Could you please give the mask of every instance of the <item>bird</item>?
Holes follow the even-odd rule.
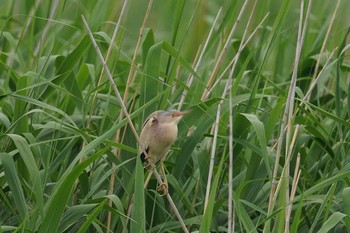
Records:
[[[163,189],[164,193],[167,192],[168,185],[166,179],[164,172],[163,161],[169,151],[171,146],[176,140],[178,132],[178,123],[183,116],[190,111],[166,110],[159,110],[152,113],[148,116],[143,124],[140,136],[140,145],[139,145],[141,152],[140,156],[142,163],[147,162],[149,158],[153,164],[161,163],[161,167],[164,178],[164,183],[159,186],[166,186],[157,190]],[[150,165],[148,164],[146,167]]]

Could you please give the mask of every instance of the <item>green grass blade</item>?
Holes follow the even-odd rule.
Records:
[[[346,189],[345,187],[342,193],[343,205],[343,212],[347,215],[344,220],[348,231],[350,231],[350,187],[347,187]]]
[[[5,174],[5,178],[6,178],[8,185],[12,193],[14,202],[17,210],[18,210],[21,220],[23,221],[26,216],[28,212],[28,210],[26,204],[25,195],[24,195],[20,180],[18,176],[14,161],[10,155],[4,153],[0,153],[0,157]]]
[[[86,35],[80,42],[74,50],[66,57],[64,59],[58,66],[57,75],[56,73],[57,78],[52,81],[54,85],[60,85],[64,82],[66,81],[66,80],[72,72],[74,68],[77,64],[78,62],[89,47],[91,43],[90,44],[90,39]],[[50,86],[49,85],[43,94],[42,93],[42,98],[45,99],[54,92],[54,88]],[[69,88],[72,86],[68,86]]]
[[[265,129],[265,128],[263,124],[256,116],[257,115],[247,114],[241,114],[246,117],[252,125],[254,129],[258,139],[259,143],[260,143],[260,147],[263,157],[266,168],[266,172],[268,173],[270,178],[272,178],[272,170],[270,166],[270,158],[269,154],[267,150],[267,144],[265,134],[266,136]]]
[[[79,230],[78,233],[84,233],[88,230],[90,225],[96,220],[98,215],[102,210],[104,207],[106,203],[106,199],[105,201],[102,201],[92,212],[88,217],[86,221],[83,224]]]
[[[161,91],[159,83],[160,83],[159,79],[160,67],[160,58],[162,47],[162,43],[157,43],[150,48],[147,54],[146,62],[145,64],[144,73],[142,81],[140,94],[142,98],[140,104],[143,105],[158,95],[159,92]],[[148,116],[149,114],[157,109],[158,104],[154,104],[152,107],[146,110],[145,115]]]
[[[41,180],[38,166],[37,166],[35,158],[26,140],[22,137],[18,135],[12,134],[8,134],[8,136],[12,139],[18,150],[21,157],[25,164],[30,176],[31,183],[33,190],[35,190],[34,194],[36,203],[37,203],[40,213],[43,218],[44,214],[44,199],[42,184]]]
[[[223,166],[224,158],[222,155],[220,163],[217,169],[212,185],[209,196],[207,208],[205,210],[202,223],[199,230],[199,233],[205,233],[210,232],[211,228],[211,224],[213,221],[214,216],[213,216],[216,197],[218,189],[219,181],[221,174]]]
[[[339,223],[346,215],[342,213],[338,212],[336,212],[332,214],[327,221],[326,221],[318,232],[319,233],[327,233]]]
[[[137,159],[136,164],[135,183],[134,194],[132,210],[130,225],[130,231],[133,232],[146,232],[145,204],[144,187],[144,169],[141,163],[141,159]]]
[[[81,220],[83,216],[87,215],[90,212],[98,205],[96,204],[79,204],[81,205],[76,205],[68,208],[65,212],[63,216],[60,224],[58,230],[58,232],[62,232],[66,231],[66,230],[77,222]]]
[[[105,151],[109,149],[108,147],[101,150],[74,167],[67,175],[63,177],[56,186],[50,198],[46,204],[46,213],[39,230],[39,233],[53,232],[57,232],[61,218],[66,207],[67,202],[74,184],[80,175],[86,168],[88,166],[98,158],[105,153]]]
[[[235,198],[235,208],[239,222],[241,222],[243,226],[242,228],[244,229],[243,232],[253,232],[253,233],[257,232],[255,228],[254,224],[250,217],[248,212],[247,211],[244,207],[239,199]]]

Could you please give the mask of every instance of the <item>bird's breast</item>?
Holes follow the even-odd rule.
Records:
[[[159,127],[151,129],[153,130],[152,134],[153,136],[150,141],[150,155],[154,161],[155,162],[159,161],[161,159],[167,154],[169,150],[171,145],[175,142],[177,135],[177,126],[163,124]]]
[[[177,126],[176,124],[164,124],[160,125],[155,129],[156,131],[155,136],[156,134],[156,140],[157,140],[164,145],[170,145],[174,143],[176,139],[178,131]]]

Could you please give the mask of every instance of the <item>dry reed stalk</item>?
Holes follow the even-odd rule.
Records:
[[[319,79],[328,65],[336,49],[334,49],[327,60],[324,66],[316,78],[311,84],[309,89],[305,95],[300,103],[299,107],[301,107],[304,105],[312,91],[316,85]],[[276,188],[272,198],[272,203],[274,203],[275,202],[279,192],[282,181],[281,178],[277,183],[277,188]],[[298,123],[294,131],[293,138],[295,138],[300,128],[300,126]],[[292,185],[291,197],[294,197],[289,199],[291,203],[293,198],[294,200],[295,191],[297,190],[293,190],[293,186]],[[298,112],[298,108],[294,113],[293,117],[295,117]],[[273,145],[272,149],[274,149],[278,143],[277,141],[277,143]],[[284,172],[284,168],[283,168],[281,173],[283,174]],[[283,131],[287,131],[285,127]],[[298,174],[300,177],[300,170]],[[296,167],[297,165],[298,161],[297,160]],[[297,179],[296,183],[298,181]]]
[[[86,21],[84,16],[82,14],[82,19],[85,27],[93,45],[100,60],[100,61],[104,67],[107,76],[109,80],[115,94],[122,110],[133,133],[138,143],[141,144],[140,139],[137,132],[135,127],[131,119],[127,109],[123,101],[119,91],[118,88],[114,82],[113,78],[105,61],[104,60],[100,50]],[[181,216],[174,203],[170,195],[168,194],[166,195],[171,207],[179,221],[182,227],[184,232],[188,232],[188,231]],[[151,160],[149,160],[150,166],[151,166],[154,173],[158,182],[162,183],[162,180],[159,174]],[[144,152],[147,156],[147,152],[144,151]]]
[[[125,0],[123,5],[115,28],[112,36],[110,45],[109,45],[105,59],[104,59],[106,63],[107,63],[111,54],[114,42],[115,41],[119,31],[122,20],[124,17],[128,1],[129,0]],[[96,105],[96,101],[98,92],[97,88],[93,94],[92,102],[89,114],[89,117],[86,124],[86,129],[89,129],[90,127],[91,120],[95,105]],[[106,232],[109,232],[111,216],[111,215],[110,211],[109,213],[108,211],[107,216]],[[101,81],[104,74],[104,67],[102,67],[98,80],[96,87],[100,86]],[[113,181],[114,184],[115,177],[114,179],[114,175],[113,171],[111,174],[110,185]],[[84,139],[82,147],[83,149],[86,145],[86,142]],[[111,206],[112,204],[112,200],[108,200],[108,205]],[[114,164],[112,164],[112,170],[114,170]],[[108,195],[112,194],[112,192],[108,191]],[[82,162],[83,158],[80,158],[80,162]]]
[[[210,30],[208,35],[201,53],[198,59],[195,63],[194,71],[197,72],[198,69],[201,64],[204,54],[207,49],[210,39],[211,38],[218,20],[221,15],[222,9],[222,7],[221,6],[216,16],[212,26]],[[179,110],[182,108],[183,104],[188,92],[185,88],[184,90],[179,103],[178,110]],[[186,83],[186,85],[189,89],[191,87],[194,77],[192,73]]]
[[[58,5],[60,1],[58,0],[54,0],[52,5],[51,8],[47,24],[45,26],[41,35],[40,39],[39,39],[36,47],[33,54],[35,58],[37,56],[41,47],[43,41],[47,34],[52,22],[52,20],[54,16],[57,9]]]
[[[238,25],[249,2],[249,0],[246,0],[241,8],[241,10],[235,22],[227,39],[222,50],[221,51],[212,73],[206,85],[206,87],[204,90],[201,100],[204,101],[207,95],[208,91],[211,87],[218,72],[224,57],[226,55],[228,48],[231,43],[231,40],[236,29]]]
[[[321,56],[325,49],[333,24],[335,20],[336,15],[340,4],[340,0],[338,0],[335,8],[329,25],[324,39],[323,42],[321,49],[319,53],[319,56],[317,60],[313,77],[311,84],[312,84],[315,79],[316,79],[318,70],[319,68],[321,57]],[[307,101],[309,101],[309,97],[308,96]]]
[[[127,82],[123,97],[123,103],[127,102],[128,97],[129,89],[132,84],[134,80],[132,77],[136,76],[136,72],[134,75],[134,72],[136,57],[140,47],[142,39],[145,26],[148,19],[149,13],[151,9],[153,2],[153,0],[151,0],[148,5],[144,19],[140,30],[138,39],[135,50],[133,56],[130,69],[128,76]],[[114,185],[115,175],[116,174],[112,173],[110,182],[109,193],[113,193],[114,191]],[[119,128],[115,136],[115,141],[122,141],[124,137],[120,138],[120,130]],[[123,111],[120,111],[118,119],[120,122],[123,118]],[[115,155],[115,156],[119,156],[120,151],[121,150],[117,149],[114,151]],[[109,223],[111,220],[111,214],[112,213],[108,212],[108,217],[107,219]],[[127,126],[124,127],[124,133],[125,131]],[[108,228],[107,227],[106,232],[110,229]],[[115,167],[115,164],[111,165]]]
[[[217,143],[218,130],[219,122],[221,114],[221,108],[225,98],[226,98],[227,94],[230,90],[232,86],[232,79],[235,68],[238,60],[243,49],[243,46],[248,44],[244,42],[252,16],[254,12],[255,7],[255,3],[254,6],[249,18],[246,26],[244,32],[238,51],[236,55],[233,59],[231,70],[229,76],[229,77],[226,83],[225,88],[222,94],[222,100],[219,102],[217,111],[216,115],[216,119],[212,128],[212,131],[214,135],[212,144],[210,162],[208,176],[206,191],[204,209],[204,213],[205,211],[208,203],[211,186],[211,179],[212,179],[215,160],[216,143]],[[250,39],[253,37],[251,36],[248,38]],[[256,30],[253,31],[256,32]]]
[[[226,73],[237,59],[237,57],[236,55],[227,66],[221,74],[216,80],[207,94],[208,95],[204,98],[206,99],[210,96],[209,95],[220,82],[223,78]],[[241,51],[244,49],[251,40],[257,31],[262,25],[265,20],[266,20],[269,15],[269,13],[267,13],[262,20],[261,20],[259,24],[253,31],[243,45],[241,49]]]
[[[232,100],[232,93],[230,90],[229,95],[229,106],[231,106],[229,109],[229,169],[228,198],[228,231],[226,232],[230,233],[234,232],[234,213],[233,192],[233,121]]]
[[[286,158],[285,165],[282,172],[282,176],[278,186],[279,187],[282,182],[282,178],[286,182],[286,190],[285,197],[287,203],[291,203],[289,201],[290,194],[289,190],[290,158],[292,153],[293,145],[293,138],[291,142],[290,139],[293,126],[293,116],[295,96],[296,82],[297,78],[298,66],[301,55],[304,40],[308,23],[309,17],[310,12],[312,4],[312,0],[310,0],[308,6],[306,16],[303,22],[304,6],[304,1],[302,0],[301,2],[299,22],[298,31],[297,43],[292,75],[290,86],[288,91],[288,95],[286,104],[281,125],[280,135],[278,140],[275,164],[272,178],[268,210],[268,215],[271,214],[279,191],[275,190],[275,185],[277,178],[277,176],[283,141],[284,137],[286,139],[286,143],[285,152]],[[285,211],[285,232],[289,232],[289,228],[288,205]],[[266,227],[264,228],[264,232],[269,231],[268,226],[270,225],[266,223]]]

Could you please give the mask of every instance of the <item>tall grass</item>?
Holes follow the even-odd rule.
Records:
[[[186,1],[182,0],[172,1],[15,1],[1,2],[0,22],[0,232],[302,232],[350,232],[350,200],[349,69],[349,1]],[[167,177],[169,184],[169,194],[163,198],[157,191],[157,184],[161,178],[157,172],[147,181],[148,171],[143,169],[138,158],[137,134],[148,114],[157,109],[192,109],[179,124],[179,135],[165,162]]]

